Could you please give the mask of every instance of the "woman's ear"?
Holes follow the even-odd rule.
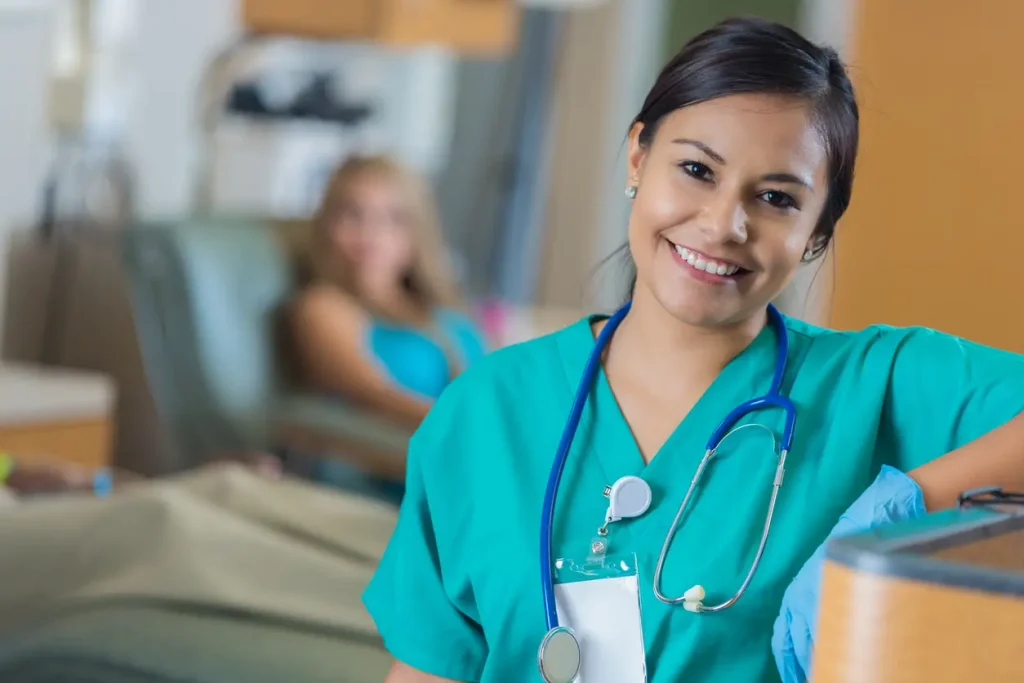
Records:
[[[828,237],[821,235],[817,235],[808,241],[801,259],[802,262],[807,263],[813,262],[822,256],[825,252],[829,244]]]
[[[637,185],[641,176],[643,163],[647,154],[647,148],[640,141],[640,135],[644,128],[644,124],[638,122],[633,125],[629,133],[628,140],[627,165],[627,187]]]

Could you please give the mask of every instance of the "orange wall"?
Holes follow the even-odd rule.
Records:
[[[1024,2],[1013,0],[966,1],[960,0],[860,0],[850,65],[861,103],[862,128],[861,149],[852,207],[837,233],[832,324],[840,328],[855,328],[878,322],[902,325],[923,324],[988,344],[1024,352],[1024,161]]]

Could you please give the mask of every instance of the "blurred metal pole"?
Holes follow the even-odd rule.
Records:
[[[534,297],[542,258],[540,254],[546,222],[546,210],[549,187],[554,128],[552,124],[555,76],[559,42],[564,22],[563,12],[551,10],[531,10],[524,13],[523,29],[530,38],[521,45],[524,56],[522,71],[526,80],[520,91],[521,99],[512,185],[506,198],[496,248],[492,251],[493,293],[507,302],[530,303]]]
[[[268,38],[247,35],[224,48],[209,64],[200,82],[197,113],[199,133],[194,191],[193,208],[195,213],[201,215],[210,213],[213,207],[215,155],[215,134],[234,82],[231,77],[238,65],[262,49]]]

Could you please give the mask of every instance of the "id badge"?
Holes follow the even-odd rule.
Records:
[[[583,561],[560,559],[555,562],[555,599],[559,623],[572,629],[580,645],[580,671],[575,683],[646,683],[646,663],[642,624],[636,554],[611,554],[591,557]]]

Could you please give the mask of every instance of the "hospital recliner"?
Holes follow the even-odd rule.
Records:
[[[282,369],[278,329],[281,307],[296,288],[294,245],[297,227],[250,219],[199,218],[139,226],[124,233],[122,250],[128,293],[146,375],[161,417],[182,458],[182,469],[193,466],[218,453],[253,450],[312,453],[345,459],[378,476],[398,481],[403,478],[408,431],[374,414],[355,408],[338,398],[309,394],[293,387]]]

